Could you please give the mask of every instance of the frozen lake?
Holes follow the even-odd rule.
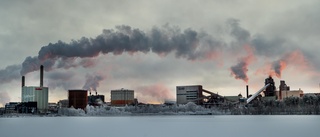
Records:
[[[96,117],[36,117],[0,118],[0,136],[3,137],[88,137],[92,136],[111,137],[197,137],[201,136],[210,137],[265,137],[287,136],[294,137],[316,137],[320,136],[320,116],[310,115],[312,116],[289,115],[285,116],[240,116],[229,115],[227,116],[142,116]]]

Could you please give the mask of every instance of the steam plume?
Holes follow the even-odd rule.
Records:
[[[99,85],[100,81],[104,80],[104,77],[101,75],[91,75],[87,74],[86,77],[86,81],[83,87],[83,89],[89,90],[92,91],[97,91],[97,87],[99,87]]]
[[[164,101],[169,99],[169,100],[174,98],[172,94],[168,88],[162,84],[156,84],[154,85],[138,87],[137,93],[139,97],[144,97],[142,98],[147,100],[142,100],[142,102],[149,102],[150,104],[150,101],[157,101],[157,103],[163,103]]]

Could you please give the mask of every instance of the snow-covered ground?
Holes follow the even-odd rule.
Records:
[[[244,137],[282,137],[286,136],[295,137],[303,137],[301,136],[315,137],[320,135],[320,116],[315,115],[307,116],[298,115],[275,116],[247,116],[221,115],[217,116],[213,115],[208,116],[180,116],[177,115],[173,116],[119,116],[97,117],[28,117],[6,118],[0,118],[0,136],[3,137],[87,137],[91,136],[100,137],[181,137],[196,137],[201,136],[224,137],[231,137],[235,136]]]

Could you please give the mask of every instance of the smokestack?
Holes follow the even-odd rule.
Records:
[[[40,87],[43,87],[43,72],[44,66],[42,64],[40,67]]]
[[[21,83],[23,88],[25,85],[25,76],[22,76],[22,82]]]
[[[246,89],[247,99],[249,95],[249,88],[247,84],[246,87]]]

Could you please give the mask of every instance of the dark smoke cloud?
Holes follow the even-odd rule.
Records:
[[[62,58],[61,58],[57,60],[56,61],[56,66],[54,67],[59,68],[67,69],[74,68],[81,66],[85,68],[87,68],[95,66],[96,61],[94,60],[96,59],[90,58],[77,58],[73,57],[69,58],[64,57]]]
[[[242,59],[242,60],[239,61],[241,62],[237,62],[239,63],[235,65],[230,68],[231,69],[231,73],[236,79],[240,79],[246,81],[244,82],[248,82],[249,79],[246,73],[247,73],[248,69],[247,66],[248,66],[247,62],[244,62],[246,61]]]
[[[4,83],[11,82],[13,80],[19,79],[20,78],[20,74],[19,73],[21,69],[21,65],[9,65],[11,66],[7,66],[5,69],[1,70],[0,71],[0,83]]]
[[[280,59],[280,60],[275,61],[272,63],[272,67],[274,71],[276,76],[279,78],[281,78],[281,75],[284,68],[285,70],[286,65],[286,61]]]
[[[83,89],[85,89],[91,91],[97,91],[97,87],[99,87],[99,83],[103,80],[104,80],[104,77],[103,76],[98,74],[94,75],[87,74],[86,77],[86,81],[83,87]]]
[[[40,61],[37,56],[32,57],[30,56],[26,58],[22,64],[22,68],[20,72],[21,76],[23,76],[30,72],[36,71],[40,69],[40,67],[38,66],[43,65],[45,70],[45,71],[49,71],[53,69],[52,67],[55,65],[56,60],[51,59],[43,60],[45,61]]]
[[[104,30],[102,34],[95,39],[82,38],[82,39],[78,41],[74,41],[69,44],[64,43],[60,41],[54,44],[49,44],[48,46],[42,47],[39,53],[39,59],[44,60],[48,58],[65,57],[93,57],[99,55],[99,52],[103,54],[112,53],[116,55],[122,54],[124,52],[147,52],[152,51],[158,54],[166,54],[172,52],[174,49],[176,52],[176,56],[185,58],[190,59],[196,59],[201,57],[201,55],[195,56],[195,49],[200,46],[199,44],[200,38],[198,32],[189,29],[182,31],[178,28],[167,26],[165,26],[161,29],[154,27],[148,34],[138,29],[133,29],[128,26],[116,26],[116,31],[112,30]],[[210,45],[213,46],[221,46],[219,45]]]
[[[138,52],[146,53],[151,51],[162,56],[174,52],[177,58],[185,58],[189,60],[205,59],[214,57],[217,52],[224,44],[220,41],[215,39],[204,32],[197,32],[191,29],[182,30],[175,26],[165,25],[161,28],[157,27],[152,28],[151,31],[144,32],[138,29],[134,29],[129,26],[122,25],[115,28],[115,30],[111,29],[103,30],[103,33],[94,38],[86,38],[84,37],[79,40],[74,40],[70,43],[59,41],[56,43],[51,43],[46,46],[43,46],[40,50],[38,56],[32,57],[27,57],[22,64],[21,75],[24,75],[28,73],[39,69],[40,64],[43,64],[46,70],[48,71],[55,68],[61,68],[68,69],[68,68],[81,66],[86,67],[92,66],[95,64],[89,58],[95,57],[101,54],[106,54],[111,53],[115,55],[119,55],[125,52],[131,54]],[[78,58],[87,58],[79,62],[74,62]]]
[[[284,53],[285,52],[290,49],[286,46],[287,41],[285,39],[279,38],[267,38],[262,35],[258,35],[254,36],[250,43],[251,43],[251,45],[255,50],[256,54],[259,55],[268,57],[273,56],[277,56]],[[292,46],[291,49],[292,51]]]

